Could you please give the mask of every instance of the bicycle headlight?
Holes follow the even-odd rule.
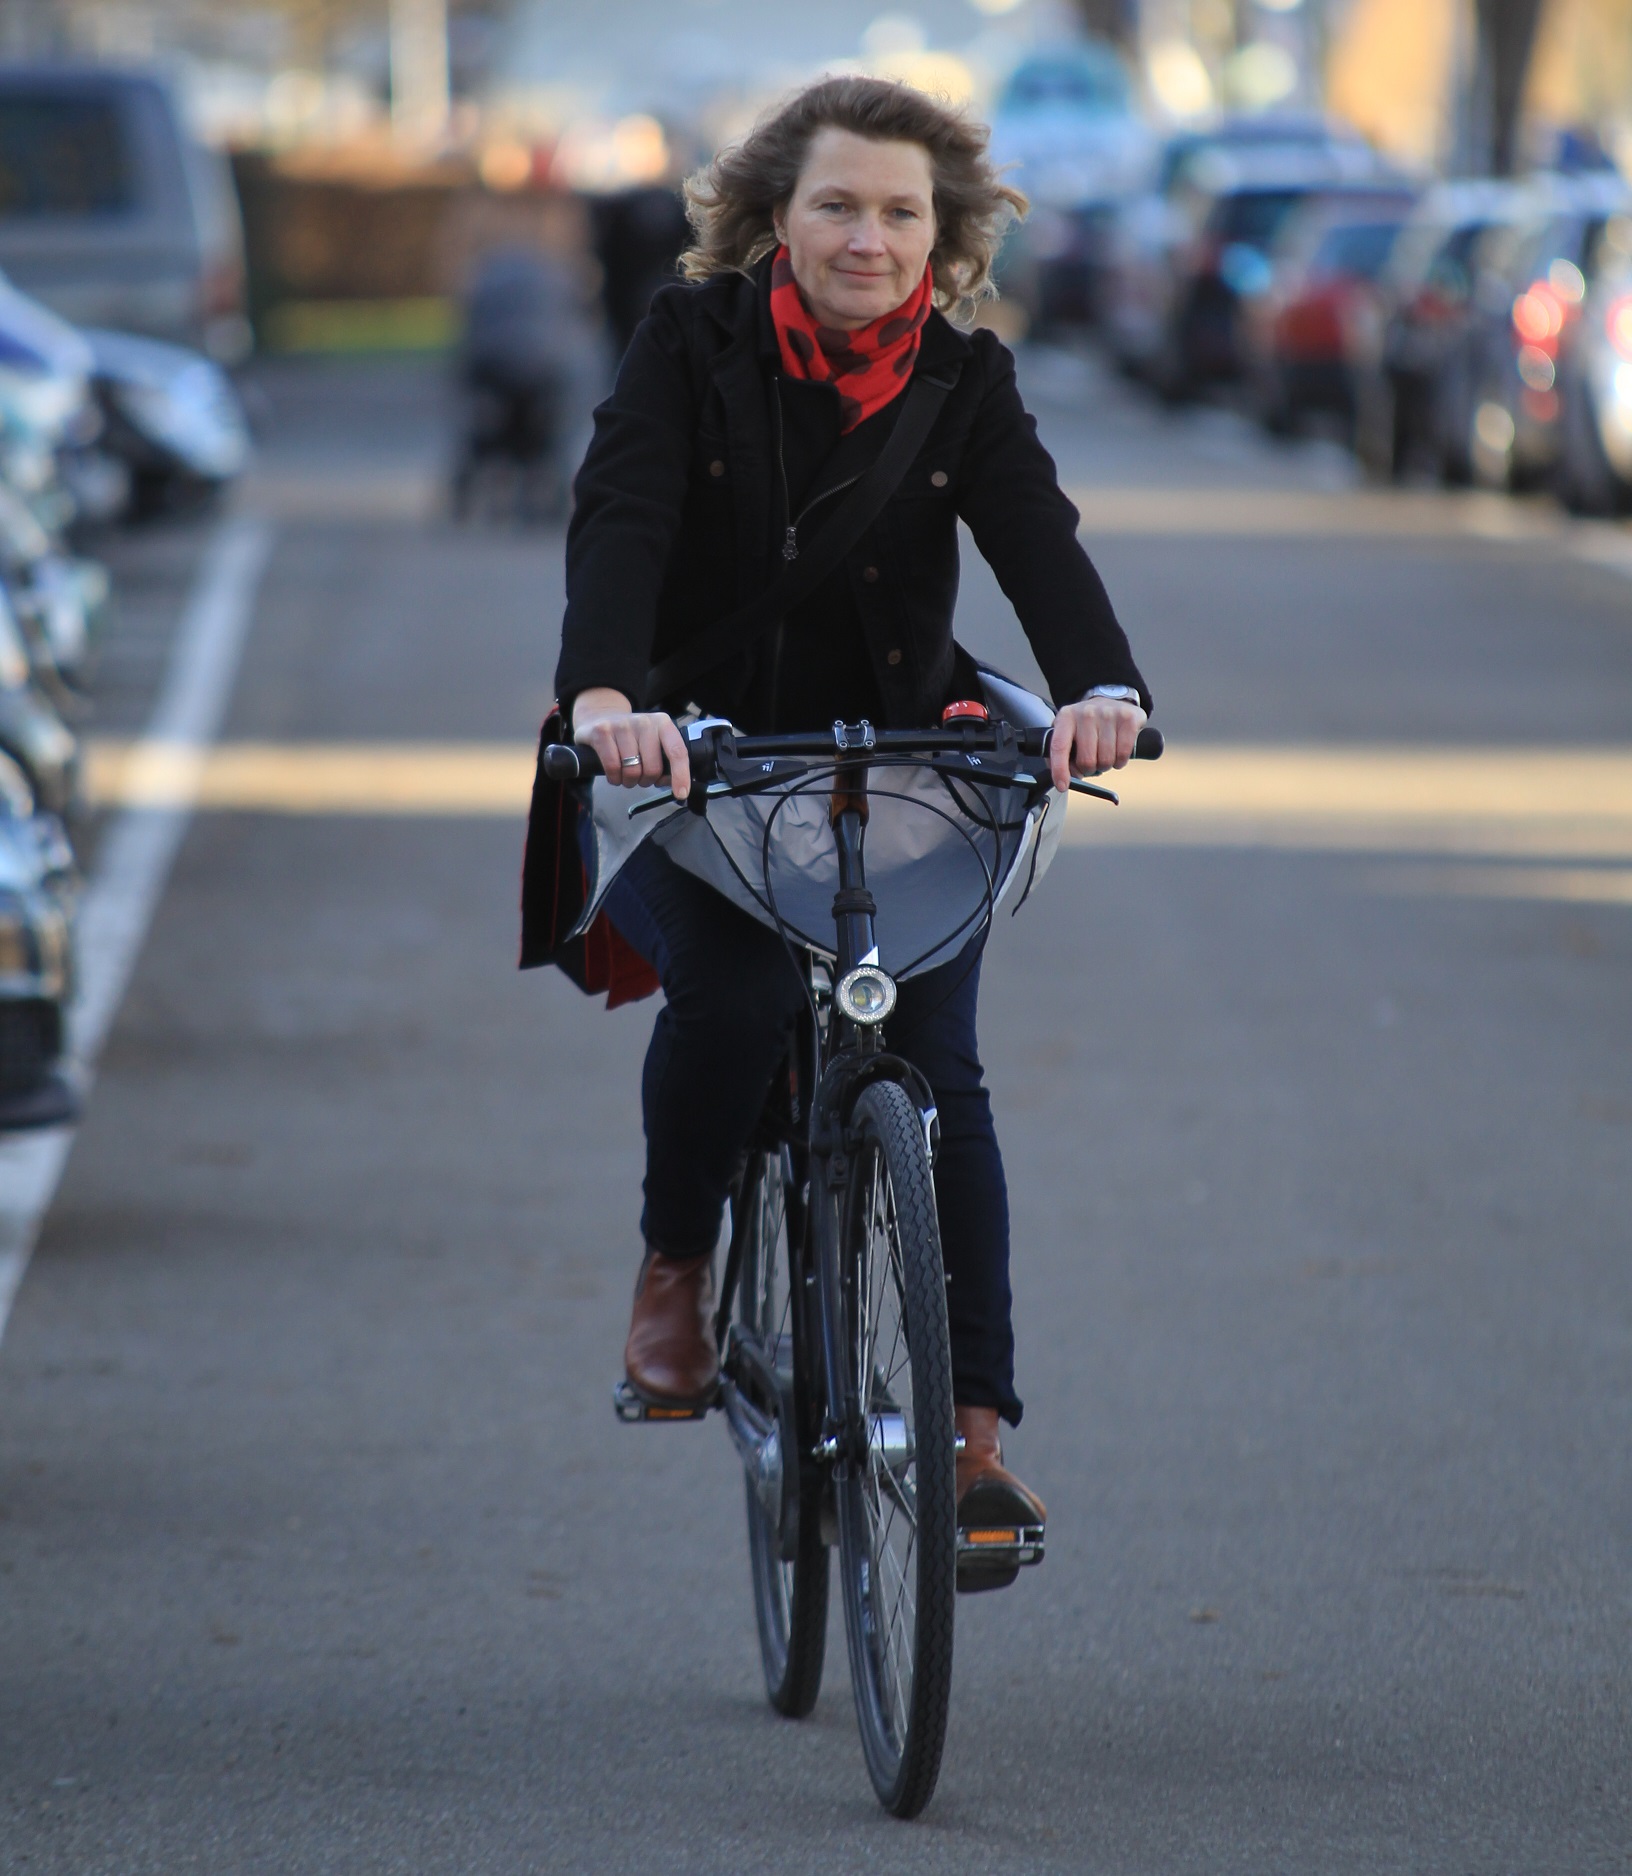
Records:
[[[844,1015],[857,1025],[872,1026],[882,1022],[890,1015],[896,1005],[897,991],[893,979],[878,966],[869,964],[857,967],[845,975],[836,988],[835,1000]]]

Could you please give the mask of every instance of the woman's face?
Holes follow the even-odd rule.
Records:
[[[791,199],[774,221],[778,238],[788,247],[794,274],[819,324],[842,329],[858,329],[899,307],[920,285],[935,239],[932,166],[928,152],[915,142],[875,141],[830,126],[815,136]]]

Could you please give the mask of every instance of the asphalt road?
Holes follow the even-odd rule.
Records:
[[[859,1758],[835,1603],[827,1689],[810,1722],[779,1722],[760,1691],[736,1463],[719,1426],[624,1430],[609,1411],[637,1253],[637,1076],[651,1005],[606,1015],[553,975],[513,971],[518,815],[206,812],[188,833],[107,1048],[91,1106],[0,1347],[0,1869],[80,1876],[258,1872],[851,1871],[1537,1874],[1632,1869],[1632,1259],[1632,874],[1605,850],[1551,888],[1542,851],[1469,872],[1465,855],[1194,841],[1072,846],[989,958],[983,1034],[1013,1192],[1023,1424],[1010,1453],[1050,1502],[1049,1561],[1006,1594],[960,1603],[954,1716],[939,1797],[912,1827],[877,1812]],[[1275,532],[1171,520],[1171,494],[1349,497],[1343,460],[1324,444],[1272,451],[1221,412],[1165,420],[1071,359],[1029,369],[1044,430],[1076,487],[1150,491],[1155,521],[1089,536],[1179,749],[1211,743],[1504,748],[1582,742],[1632,755],[1632,581],[1555,538],[1475,512],[1471,528],[1397,529]],[[408,367],[308,367],[271,372],[268,445],[246,502],[278,529],[224,737],[254,744],[525,742],[548,698],[561,591],[559,536],[449,527],[428,510],[442,419],[434,381]],[[198,523],[116,546],[125,617],[104,677],[101,729],[138,729],[209,528]],[[1022,669],[1025,649],[986,576],[969,570],[962,633]]]

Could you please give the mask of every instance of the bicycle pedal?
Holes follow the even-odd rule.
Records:
[[[1045,1527],[1039,1524],[962,1527],[957,1532],[957,1562],[960,1587],[996,1587],[1001,1585],[983,1579],[1001,1578],[1003,1582],[1011,1581],[1019,1568],[1039,1564],[1043,1559],[1045,1547]]]
[[[615,1414],[625,1424],[680,1422],[702,1420],[712,1410],[713,1402],[696,1405],[665,1405],[648,1402],[635,1389],[626,1377],[616,1382],[613,1390]]]

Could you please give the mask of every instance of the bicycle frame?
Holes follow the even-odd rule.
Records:
[[[836,865],[831,950],[824,941],[820,897],[806,890],[796,913],[772,891],[772,838],[784,803],[775,803],[756,826],[766,896],[749,891],[803,967],[809,993],[735,1179],[730,1237],[714,1325],[720,1378],[712,1403],[669,1408],[642,1401],[626,1378],[615,1391],[620,1418],[694,1418],[719,1405],[744,1468],[755,1615],[768,1697],[775,1710],[795,1719],[812,1711],[821,1684],[832,1549],[836,1546],[853,1692],[868,1774],[881,1803],[899,1818],[918,1815],[938,1779],[951,1693],[953,1601],[957,1588],[997,1587],[1043,1557],[1042,1526],[963,1529],[958,1520],[954,1391],[933,1170],[939,1133],[932,1089],[914,1065],[889,1050],[883,1027],[897,1004],[896,980],[882,968],[865,860],[871,766],[894,761],[933,769],[965,814],[992,834],[1000,858],[1005,831],[1019,833],[1001,875],[981,857],[985,907],[928,946],[921,927],[895,967],[907,978],[928,961],[979,944],[1042,822],[1035,809],[1050,785],[1043,734],[964,720],[935,732],[877,734],[869,724],[834,724],[831,738],[737,738],[728,723],[692,723],[691,813],[706,814],[710,797],[767,791],[805,798],[794,850],[807,870],[821,846],[821,795]],[[1025,791],[1023,820],[1001,813],[974,782]],[[908,785],[876,796],[936,807]],[[964,1583],[965,1551],[980,1558],[986,1579]],[[578,772],[576,754],[566,753],[556,779]],[[740,858],[730,861],[736,881],[748,886]],[[937,915],[953,896],[933,895]]]
[[[790,1047],[786,1080],[779,1074],[750,1150],[785,1145],[794,1155],[795,1175],[787,1219],[792,1283],[801,1286],[806,1303],[797,1310],[796,1330],[806,1335],[807,1372],[823,1376],[824,1412],[820,1428],[801,1428],[799,1461],[840,1468],[865,1450],[868,1433],[854,1380],[844,1365],[846,1294],[839,1253],[839,1229],[851,1176],[845,1136],[856,1098],[871,1081],[887,1078],[903,1083],[923,1119],[926,1145],[932,1160],[938,1133],[933,1095],[919,1070],[886,1049],[879,1024],[853,1023],[835,1005],[832,986],[876,958],[875,904],[865,882],[864,838],[868,815],[865,765],[842,765],[835,777],[831,817],[840,883],[834,899],[835,961],[832,967],[806,953],[812,1004]],[[768,1430],[745,1407],[729,1373],[722,1374],[721,1401],[735,1442],[752,1476],[763,1476]],[[721,1283],[715,1336],[729,1367],[726,1339],[741,1265],[744,1216],[734,1208],[733,1229]],[[781,1492],[783,1542],[790,1551],[789,1493]],[[787,1455],[781,1454],[782,1484],[787,1482]]]

